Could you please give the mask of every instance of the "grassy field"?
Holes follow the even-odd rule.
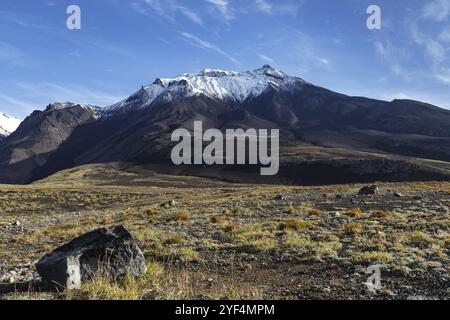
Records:
[[[373,196],[357,196],[358,190],[364,185],[344,185],[311,187],[236,185],[200,178],[164,176],[130,170],[126,173],[111,166],[87,166],[62,172],[28,186],[0,186],[0,299],[305,299],[401,299],[420,296],[449,299],[450,182],[396,183],[378,183],[380,194]],[[101,226],[125,225],[137,240],[146,257],[149,268],[147,275],[138,279],[127,277],[115,284],[101,277],[85,284],[81,290],[57,292],[35,280],[34,263],[46,253],[83,233]],[[367,267],[374,264],[382,264],[382,289],[375,293],[369,292],[365,284]]]

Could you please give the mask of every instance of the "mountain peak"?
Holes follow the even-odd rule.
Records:
[[[295,84],[302,85],[306,82],[298,78],[292,77],[280,70],[276,69],[269,65],[266,65],[253,71],[240,72],[209,68],[204,69],[196,74],[188,73],[184,73],[175,78],[158,78],[150,85],[146,86],[126,99],[106,109],[107,112],[114,111],[124,111],[132,109],[142,109],[150,106],[154,103],[163,101],[165,102],[195,95],[204,95],[214,99],[232,101],[242,102],[251,97],[255,97],[261,94],[269,87],[282,87],[287,88]]]
[[[98,108],[94,106],[86,104],[83,104],[71,102],[55,102],[50,104],[49,104],[44,111],[45,112],[49,112],[57,110],[61,110],[70,108],[75,107],[81,107],[87,109],[92,109],[93,111],[97,111]]]
[[[46,107],[45,111],[51,111],[64,109],[72,107],[78,104],[71,102],[55,102],[50,104]]]
[[[199,73],[198,76],[213,77],[233,76],[239,76],[239,72],[220,70],[222,69],[216,69],[206,68]]]
[[[267,64],[262,67],[253,71],[253,73],[268,76],[273,77],[279,79],[285,79],[289,77],[287,74],[282,71],[278,69],[273,68],[271,65]]]

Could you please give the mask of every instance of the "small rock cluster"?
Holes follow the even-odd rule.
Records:
[[[10,233],[19,234],[23,234],[26,230],[26,229],[23,224],[19,221],[15,221],[15,222],[2,225],[0,225],[0,232],[6,233],[6,232]]]
[[[5,268],[0,266],[0,283],[19,283],[39,281],[40,279],[39,275],[35,271],[32,264],[20,264],[11,268]]]

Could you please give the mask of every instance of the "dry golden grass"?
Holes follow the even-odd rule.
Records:
[[[214,214],[210,219],[211,223],[216,224],[221,222],[222,220],[221,216],[218,214]]]
[[[315,216],[320,216],[322,212],[320,211],[322,210],[317,209],[313,209],[308,212],[310,214],[308,215]]]
[[[359,208],[354,208],[348,212],[347,215],[354,218],[358,219],[363,217],[363,213],[361,209]]]
[[[349,235],[353,235],[357,234],[362,233],[363,229],[363,225],[360,223],[355,222],[351,222],[346,224],[343,226],[344,233]]]
[[[311,227],[311,223],[306,221],[295,219],[288,219],[288,220],[281,222],[278,227],[279,230],[286,230],[288,229],[298,231],[305,230]]]
[[[371,217],[374,218],[380,219],[383,218],[387,218],[389,215],[389,213],[383,210],[376,210],[371,213]]]
[[[100,278],[86,284],[80,292],[71,293],[73,298],[88,299],[174,299],[208,297],[217,298],[265,297],[263,280],[243,284],[241,278],[228,281],[224,277],[212,288],[202,285],[206,273],[228,273],[245,268],[254,261],[269,268],[278,261],[289,262],[321,263],[326,258],[337,264],[340,260],[363,265],[375,262],[386,264],[396,270],[414,270],[425,273],[431,268],[441,268],[448,263],[449,225],[448,198],[443,197],[433,203],[434,197],[450,190],[450,183],[430,183],[380,184],[382,190],[399,189],[406,197],[386,201],[382,196],[355,200],[360,202],[336,202],[330,193],[344,194],[359,188],[352,185],[304,187],[232,185],[213,182],[207,188],[176,188],[181,181],[185,186],[201,184],[193,177],[174,179],[166,176],[142,181],[136,174],[120,176],[123,186],[109,185],[92,171],[87,170],[77,178],[82,180],[65,187],[62,180],[70,178],[70,173],[60,180],[47,181],[29,186],[0,186],[0,229],[20,219],[24,224],[24,231],[12,233],[0,232],[0,260],[6,267],[37,260],[44,254],[77,236],[98,227],[124,224],[135,237],[149,261],[157,261],[165,272],[146,278],[126,279],[116,283]],[[432,195],[412,202],[407,197],[428,192]],[[290,202],[272,200],[279,194],[287,194]],[[131,187],[125,183],[139,180],[139,185]],[[149,184],[156,181],[157,186],[141,186],[144,182]],[[339,211],[343,216],[332,214]]]

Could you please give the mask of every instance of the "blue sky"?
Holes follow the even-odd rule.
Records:
[[[351,95],[359,95],[390,100],[394,98],[408,98],[426,101],[450,109],[450,0],[369,0],[191,0],[80,0],[76,1],[54,0],[2,0],[0,11],[0,111],[22,118],[35,109],[41,109],[53,101],[71,101],[106,106],[116,102],[159,77],[172,77],[184,72],[196,72],[208,67],[236,70],[252,70],[267,63],[315,84]],[[66,25],[66,8],[73,3],[81,7],[82,30],[67,30]],[[380,5],[382,12],[382,30],[370,30],[366,27],[367,7],[372,4]]]

